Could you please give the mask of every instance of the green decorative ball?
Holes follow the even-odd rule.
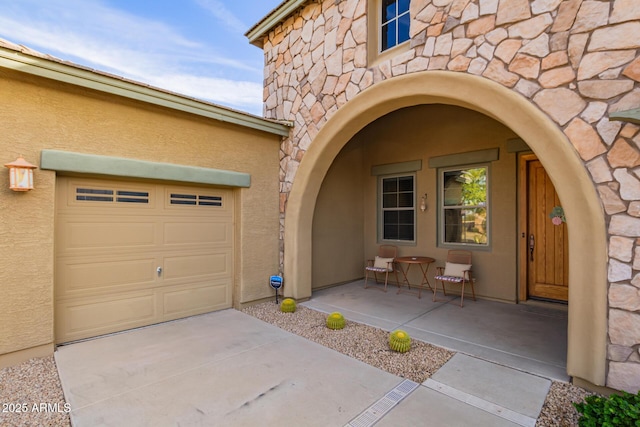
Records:
[[[294,300],[290,298],[285,298],[282,302],[280,308],[282,312],[288,313],[292,313],[296,311],[296,305],[295,300]]]
[[[345,320],[342,314],[338,312],[332,312],[327,318],[326,324],[328,328],[335,330],[339,329],[343,329],[345,325]]]
[[[411,344],[411,339],[408,333],[402,330],[396,330],[390,333],[389,340],[389,345],[391,350],[399,352],[404,353],[410,350]]]

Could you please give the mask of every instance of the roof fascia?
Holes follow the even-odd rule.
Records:
[[[0,48],[0,66],[8,69],[54,80],[111,94],[143,102],[238,125],[282,136],[289,136],[290,126],[246,113],[236,111],[194,99],[163,91],[140,83],[136,83],[90,70],[33,56],[7,48]]]
[[[612,113],[608,116],[610,120],[614,120],[633,123],[636,124],[640,124],[640,108],[628,110]]]
[[[282,4],[272,11],[265,17],[244,34],[249,40],[250,43],[262,49],[263,48],[262,41],[263,38],[267,33],[299,8],[305,5],[310,0],[285,0]]]

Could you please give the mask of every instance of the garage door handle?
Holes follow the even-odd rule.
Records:
[[[162,267],[157,267],[157,272],[159,278],[162,274]]]

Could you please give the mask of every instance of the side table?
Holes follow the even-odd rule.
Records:
[[[417,294],[419,299],[421,296],[421,290],[426,286],[433,291],[433,289],[428,281],[427,274],[430,264],[435,262],[434,258],[422,256],[407,256],[403,257],[398,257],[394,260],[398,264],[398,268],[401,272],[403,277],[403,284],[406,284],[408,288],[407,292]],[[408,278],[409,271],[412,264],[419,264],[422,274],[422,279],[419,286],[413,285],[417,292],[411,290],[411,284]],[[398,295],[402,290],[401,284],[399,284]],[[401,263],[407,265],[406,269],[402,267]]]

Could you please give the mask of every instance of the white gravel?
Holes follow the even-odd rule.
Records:
[[[391,351],[388,346],[388,333],[382,330],[347,320],[344,330],[330,330],[325,325],[327,315],[301,306],[293,313],[282,313],[273,301],[244,308],[243,312],[252,316],[391,373],[420,383],[426,380],[453,356],[453,352],[413,339],[410,351],[403,354]],[[0,370],[0,427],[32,426],[70,426],[69,416],[65,409],[65,401],[54,358],[50,357],[33,359],[19,365]],[[536,426],[577,426],[578,415],[571,402],[580,402],[591,393],[568,383],[553,382],[537,422]]]
[[[380,329],[346,320],[344,329],[338,330],[331,330],[326,327],[327,314],[312,310],[299,305],[295,313],[284,313],[279,310],[277,305],[272,302],[268,302],[244,308],[242,311],[266,322],[352,357],[368,364],[396,375],[420,383],[426,380],[453,356],[453,352],[419,341],[412,340],[410,351],[404,354],[390,350],[388,344],[388,333]]]
[[[578,403],[583,402],[585,398],[593,393],[587,391],[581,388],[568,383],[554,381],[546,398],[541,412],[537,421],[536,426],[578,426],[579,415],[573,406],[572,402]]]
[[[53,355],[48,357],[32,359],[19,365],[10,367],[0,370],[0,426],[6,427],[30,426],[46,426],[65,427],[70,426],[70,420],[68,412],[68,405],[65,409],[65,400]]]

